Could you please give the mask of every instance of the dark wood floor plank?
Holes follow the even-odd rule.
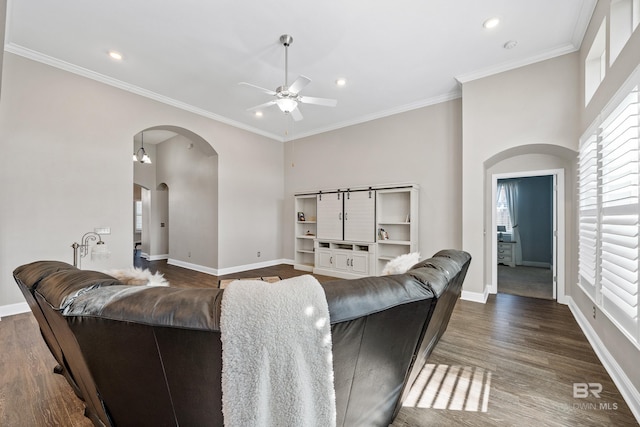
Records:
[[[83,416],[84,405],[76,396],[63,376],[53,373],[53,367],[57,364],[40,335],[36,319],[29,313],[2,318],[0,322],[0,342],[2,346],[0,353],[0,370],[1,374],[0,387],[0,426],[32,427],[37,426],[90,427],[92,423]]]
[[[484,368],[492,373],[488,413],[457,411],[445,409],[403,407],[392,427],[411,427],[450,425],[488,426],[499,425],[511,426],[530,425],[565,426],[637,426],[637,422],[584,336],[567,307],[550,301],[499,294],[491,297],[485,305],[464,301],[458,301],[447,330],[429,360],[431,364],[454,365]],[[573,397],[574,382],[598,382],[604,386],[600,399],[578,399]]]
[[[438,386],[443,393],[437,402],[445,402],[444,407],[460,402],[452,396],[463,396],[462,409],[466,405],[482,409],[481,402],[474,402],[473,393],[465,385],[469,371],[483,377],[482,387],[488,388],[487,412],[404,406],[391,427],[453,426],[516,426],[533,425],[556,426],[638,426],[637,422],[584,336],[567,307],[551,301],[500,294],[490,296],[487,305],[458,300],[448,328],[429,360],[429,364],[443,367],[450,373],[459,373],[458,377]],[[57,426],[90,427],[91,423],[83,415],[84,406],[62,376],[51,373],[55,362],[39,333],[35,320],[30,313],[3,318],[0,325],[0,426]],[[218,279],[255,277],[277,275],[284,278],[305,274],[287,265],[276,266],[218,277],[168,265],[163,261],[146,262],[138,258],[138,265],[162,272],[172,286],[193,288],[218,287]],[[573,395],[573,382],[597,382],[603,385],[601,398],[575,399]],[[432,398],[422,388],[416,391],[427,401]],[[336,280],[326,276],[317,276],[320,282]]]

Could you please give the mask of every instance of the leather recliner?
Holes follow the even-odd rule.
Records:
[[[222,361],[219,321],[223,290],[125,286],[96,277],[97,284],[88,284],[84,287],[71,286],[74,274],[91,272],[72,271],[64,278],[56,273],[42,278],[33,292],[49,323],[64,353],[68,350],[85,363],[95,388],[91,400],[98,399],[108,423],[114,426],[223,425],[221,381]],[[404,274],[327,282],[323,284],[329,308],[333,348],[334,380],[338,426],[388,426],[394,419],[410,386],[446,327],[458,296],[471,259],[467,252],[447,250],[438,252],[433,258],[420,262]]]
[[[68,295],[93,289],[103,286],[122,285],[118,280],[103,273],[92,271],[84,271],[65,263],[57,261],[39,261],[16,268],[13,274],[38,323],[44,340],[58,363],[53,372],[63,374],[78,397],[85,402],[85,415],[98,427],[111,425],[105,412],[94,382],[75,338],[62,314],[64,300]],[[44,280],[51,291],[46,300],[37,290]]]

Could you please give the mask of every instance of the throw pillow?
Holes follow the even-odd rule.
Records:
[[[114,270],[105,271],[105,273],[114,277],[126,285],[135,285],[158,286],[169,286],[169,282],[165,279],[161,273],[157,272],[154,274],[148,269],[144,269],[136,267],[133,267],[128,269]]]
[[[410,269],[414,265],[418,263],[420,259],[420,252],[413,252],[415,253],[404,254],[397,257],[389,261],[384,268],[381,275],[387,275],[400,274],[404,273]]]

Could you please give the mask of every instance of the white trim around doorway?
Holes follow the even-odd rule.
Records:
[[[565,256],[566,233],[565,226],[565,182],[564,169],[552,169],[548,170],[541,170],[506,173],[492,174],[492,189],[491,230],[496,230],[497,226],[496,224],[497,184],[499,179],[517,178],[541,176],[553,176],[554,191],[553,216],[554,239],[555,243],[553,246],[553,264],[555,281],[554,286],[554,295],[558,303],[568,304],[569,299],[565,294],[565,267],[566,263]],[[491,282],[489,286],[489,294],[497,294],[497,241],[494,231],[486,235],[491,237],[491,257],[492,267]]]

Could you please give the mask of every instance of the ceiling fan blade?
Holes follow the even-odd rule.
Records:
[[[337,100],[333,99],[322,98],[305,96],[301,96],[300,98],[300,102],[308,104],[312,104],[331,107],[335,107],[337,104]]]
[[[260,90],[268,94],[273,96],[276,95],[276,92],[272,90],[264,88],[261,87],[250,83],[244,82],[240,82],[239,85],[244,85],[259,89]]]
[[[299,121],[303,119],[303,117],[299,109],[300,108],[296,108],[290,112],[291,115],[294,121]]]
[[[312,81],[308,78],[302,75],[300,75],[289,87],[288,89],[290,93],[297,94],[307,85]]]
[[[253,111],[268,107],[277,103],[275,102],[277,101],[273,100],[253,107],[247,109],[247,111]]]

